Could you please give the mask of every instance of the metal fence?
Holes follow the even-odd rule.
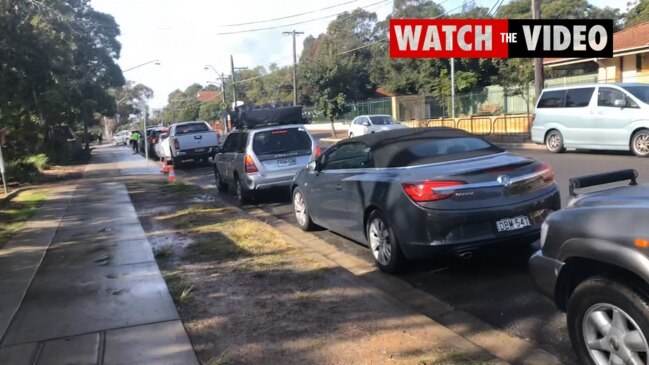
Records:
[[[374,114],[383,114],[392,115],[392,103],[391,98],[381,98],[379,99],[371,99],[364,101],[351,102],[347,104],[349,111],[335,121],[339,122],[349,122],[359,115]],[[310,117],[313,123],[325,123],[329,121],[323,113],[312,106],[310,107],[304,107],[303,112],[306,116]]]
[[[473,117],[473,116],[458,118],[439,118],[416,121],[407,121],[401,123],[409,127],[447,127],[461,129],[477,135],[518,135],[529,134],[532,119],[530,115],[524,114],[520,115],[507,115],[495,116]]]

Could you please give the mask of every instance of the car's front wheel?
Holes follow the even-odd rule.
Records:
[[[644,129],[635,133],[632,138],[631,145],[631,149],[633,153],[637,156],[641,157],[645,157],[649,156],[649,129]]]
[[[293,195],[293,201],[294,211],[297,223],[300,228],[305,231],[310,231],[314,229],[315,225],[311,219],[306,201],[302,192],[299,188],[295,188]]]
[[[379,210],[374,210],[368,218],[367,222],[366,233],[372,254],[377,267],[382,271],[390,273],[395,273],[399,271],[405,259],[392,229],[389,224],[385,214]]]
[[[647,297],[638,289],[611,278],[602,276],[598,276],[586,280],[577,287],[569,300],[568,307],[568,327],[571,340],[577,354],[583,363],[596,365],[611,364],[646,364],[649,353],[649,344],[647,340],[649,333],[649,308]]]
[[[545,143],[547,150],[553,153],[561,153],[565,152],[562,134],[557,130],[552,130],[547,134]]]

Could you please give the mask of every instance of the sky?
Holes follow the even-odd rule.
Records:
[[[230,55],[232,55],[236,67],[268,66],[272,61],[281,66],[292,64],[292,40],[290,36],[281,35],[283,31],[297,30],[306,33],[298,38],[297,47],[298,57],[301,52],[303,38],[309,34],[315,36],[325,32],[328,24],[339,13],[360,7],[376,13],[379,19],[383,19],[391,12],[393,0],[318,0],[314,1],[296,0],[239,0],[235,1],[213,0],[91,0],[94,9],[113,15],[121,29],[122,52],[118,63],[123,70],[154,60],[160,60],[160,65],[152,63],[124,73],[126,79],[145,84],[154,90],[154,97],[149,104],[154,108],[161,108],[166,105],[168,94],[177,89],[183,90],[193,83],[206,84],[217,79],[214,70],[204,70],[204,65],[211,65],[219,72],[230,74]],[[439,0],[442,6],[451,13],[460,9],[465,0]],[[218,34],[269,27],[278,27],[273,29],[235,34]],[[496,0],[475,0],[477,5],[491,8]],[[611,0],[590,0],[592,4],[599,6],[611,4]],[[303,15],[265,22],[269,20],[309,12]],[[259,22],[254,24],[231,26],[249,22]],[[288,25],[299,22],[303,24]]]

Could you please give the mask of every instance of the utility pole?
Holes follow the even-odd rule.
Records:
[[[450,58],[451,74],[451,98],[452,110],[451,114],[452,118],[455,118],[455,75],[454,58]]]
[[[543,89],[544,85],[543,58],[534,58],[534,67],[535,89],[535,96],[537,100]],[[541,0],[531,0],[532,10],[532,19],[541,19]]]
[[[236,107],[237,100],[236,96],[235,85],[236,82],[235,77],[235,70],[244,70],[248,68],[246,67],[235,67],[234,64],[233,60],[233,56],[231,54],[231,68],[232,86],[233,106],[233,108]]]
[[[295,30],[288,32],[283,32],[282,35],[292,35],[293,41],[293,106],[297,105],[297,74],[296,70],[297,66],[296,43],[296,37],[299,35],[304,34],[304,32],[300,32]]]
[[[0,175],[2,175],[2,183],[4,188],[4,192],[5,196],[8,195],[7,184],[6,186],[5,169],[5,165],[2,152],[2,142],[3,144],[2,134],[0,134]]]

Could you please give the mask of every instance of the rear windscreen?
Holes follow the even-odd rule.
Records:
[[[253,151],[258,155],[263,155],[302,151],[308,151],[310,154],[311,146],[311,140],[308,134],[304,129],[298,128],[287,128],[267,131],[263,131],[255,133],[253,139]]]
[[[389,144],[377,149],[373,151],[376,165],[382,167],[401,167],[448,161],[481,156],[502,152],[503,150],[481,139],[473,137],[460,137],[456,138],[445,138],[441,139],[420,138],[410,139],[402,142]]]
[[[210,130],[206,123],[192,123],[190,124],[185,124],[176,126],[176,134],[185,134],[190,133],[205,132]]]

